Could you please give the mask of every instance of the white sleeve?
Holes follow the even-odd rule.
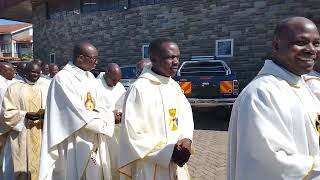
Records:
[[[85,128],[95,132],[95,133],[99,133],[104,134],[110,137],[112,137],[113,136],[114,128],[115,125],[113,112],[100,112],[99,114],[100,118],[96,118],[88,123],[87,124],[85,127]]]

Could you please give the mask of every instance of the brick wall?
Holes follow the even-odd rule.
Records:
[[[44,4],[33,7],[34,49],[34,55],[48,61],[50,51],[55,53],[58,64],[62,64],[72,57],[72,49],[74,42],[81,40],[89,40],[99,49],[99,67],[103,67],[108,62],[115,62],[121,64],[133,64],[141,58],[141,46],[155,38],[162,37],[169,37],[176,41],[180,47],[183,62],[193,55],[214,55],[215,49],[215,40],[222,39],[234,39],[234,55],[230,58],[224,58],[234,72],[240,80],[242,87],[252,79],[262,66],[265,58],[270,57],[271,37],[276,23],[281,19],[292,16],[305,16],[320,24],[320,3],[316,0],[297,1],[293,0],[260,0],[256,1],[250,0],[196,0],[178,0],[165,3],[125,9],[122,7],[128,5],[127,0],[119,0],[119,10],[94,12],[68,16],[60,20],[46,20],[46,8]]]

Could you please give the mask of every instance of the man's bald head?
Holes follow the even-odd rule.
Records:
[[[118,64],[114,63],[110,63],[108,64],[107,65],[107,66],[105,70],[106,73],[121,73],[121,70]]]
[[[42,66],[42,62],[43,63],[41,59],[34,59],[34,62],[40,65],[41,66]]]
[[[75,44],[75,45],[73,49],[73,62],[76,66],[85,71],[89,71],[95,68],[95,67],[98,62],[97,60],[98,56],[98,52],[97,50],[91,43],[87,42],[82,42]]]
[[[280,22],[276,27],[274,31],[274,38],[282,39],[283,38],[287,38],[293,35],[291,34],[296,31],[303,31],[304,27],[300,25],[304,23],[307,28],[316,28],[316,25],[310,20],[304,17],[289,17],[291,18],[287,18],[281,21]]]
[[[121,70],[118,64],[114,63],[109,63],[106,68],[105,70],[105,74],[104,78],[108,86],[112,87],[114,86],[120,81],[121,77]]]
[[[145,67],[147,68],[151,68],[152,64],[150,60],[151,59],[141,59],[141,60],[137,62],[136,67],[136,76],[138,77],[142,72],[142,71]]]
[[[320,47],[320,38],[319,33],[315,24],[310,20],[306,18],[302,17],[292,17],[284,20],[279,23],[276,28],[274,32],[273,42],[272,43],[275,62],[287,70],[298,76],[308,73],[312,70],[316,57]]]
[[[4,78],[8,80],[12,80],[14,76],[16,71],[15,70],[15,69],[12,64],[8,63],[0,63],[0,75],[4,77]]]

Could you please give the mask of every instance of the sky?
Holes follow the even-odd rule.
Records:
[[[0,19],[0,25],[4,25],[13,24],[18,24],[23,23],[23,22],[8,20],[4,19]]]

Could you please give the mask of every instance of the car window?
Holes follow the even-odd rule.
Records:
[[[130,66],[126,67],[121,67],[122,77],[124,79],[135,79],[136,77],[136,67],[134,66]]]
[[[208,76],[223,75],[227,72],[226,71],[222,63],[218,62],[204,62],[198,61],[200,62],[196,62],[184,64],[185,65],[181,68],[180,73],[183,76]]]

